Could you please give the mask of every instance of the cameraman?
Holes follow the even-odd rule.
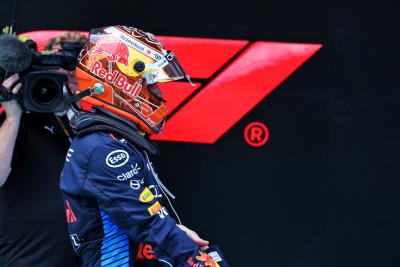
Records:
[[[10,173],[11,169],[11,163],[14,146],[16,141],[22,113],[22,109],[15,99],[10,101],[4,102],[1,103],[7,116],[0,129],[0,140],[2,140],[0,144],[0,188],[5,183]],[[19,79],[19,74],[14,74],[3,82],[2,86],[4,86],[7,91],[12,93],[17,94],[21,88],[21,83],[18,83],[13,89],[12,87]]]
[[[4,110],[0,116],[0,238],[0,267],[23,267],[28,266],[37,267],[68,267],[75,266],[74,254],[69,241],[65,236],[67,229],[62,198],[58,189],[59,185],[59,177],[70,142],[66,125],[61,118],[48,114],[23,112],[21,107],[17,100],[1,101]],[[0,82],[0,84],[4,89],[15,94],[21,89],[20,74],[15,74]]]

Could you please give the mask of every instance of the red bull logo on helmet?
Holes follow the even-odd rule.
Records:
[[[105,81],[116,86],[118,88],[122,90],[133,97],[137,97],[139,93],[142,88],[142,84],[141,84],[137,82],[133,85],[128,82],[128,78],[124,75],[116,70],[112,70],[114,71],[112,73],[103,68],[103,66],[101,62],[97,60],[93,64],[90,69],[90,72]]]
[[[128,63],[129,55],[129,49],[127,45],[125,43],[112,41],[109,41],[105,40],[107,41],[97,43],[92,49],[91,48],[90,54],[95,55],[101,55],[106,54],[109,61],[113,62],[117,62],[123,64],[127,67],[129,66],[129,61]]]

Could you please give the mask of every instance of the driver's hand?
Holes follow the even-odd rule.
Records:
[[[179,225],[177,224],[178,227],[187,234],[189,238],[190,238],[199,246],[202,251],[208,248],[209,242],[199,237],[197,233],[189,229],[185,226],[183,225]]]

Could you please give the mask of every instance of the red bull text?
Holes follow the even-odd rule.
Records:
[[[90,72],[109,83],[113,84],[124,92],[134,97],[138,96],[139,93],[142,88],[141,84],[137,82],[133,85],[129,83],[128,82],[128,78],[124,75],[115,70],[111,73],[104,69],[102,63],[99,61],[95,61],[91,67]]]

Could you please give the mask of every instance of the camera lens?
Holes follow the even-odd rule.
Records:
[[[32,95],[33,99],[41,104],[50,104],[55,101],[58,97],[59,91],[57,82],[51,79],[48,79],[44,78],[42,79],[38,79],[34,85],[32,87]]]
[[[65,111],[64,90],[64,85],[68,84],[68,77],[64,74],[57,71],[47,70],[43,70],[41,71],[34,71],[27,73],[23,80],[23,88],[22,92],[23,96],[23,105],[25,110],[34,111],[32,112],[49,113],[60,112]]]

